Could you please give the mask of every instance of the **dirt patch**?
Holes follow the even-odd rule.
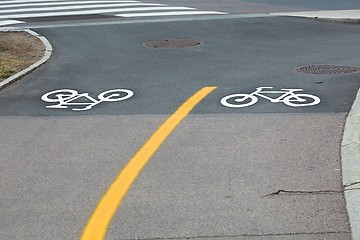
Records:
[[[44,55],[45,47],[41,40],[34,36],[26,32],[0,32],[0,81],[5,79],[26,68],[41,59]]]

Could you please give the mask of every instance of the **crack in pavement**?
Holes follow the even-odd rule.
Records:
[[[350,189],[345,189],[344,192],[346,192],[356,190],[360,190],[360,188],[348,188]]]
[[[311,195],[328,194],[342,193],[345,191],[343,190],[339,190],[341,191],[335,190],[324,190],[312,191],[308,191],[290,190],[279,190],[263,196],[264,197],[278,195],[282,195],[280,194],[287,195]]]
[[[349,187],[360,184],[360,181],[358,181],[356,182],[344,185],[345,188]]]
[[[278,195],[313,195],[328,194],[332,194],[343,193],[349,191],[355,190],[359,190],[360,188],[349,188],[347,188],[353,186],[359,184],[360,184],[360,180],[359,182],[352,183],[350,184],[344,185],[344,187],[349,189],[339,190],[320,190],[310,191],[292,190],[282,190],[282,189],[263,196],[260,198],[266,197]]]

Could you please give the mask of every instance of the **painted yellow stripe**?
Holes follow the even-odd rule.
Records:
[[[136,154],[132,158],[120,173],[100,201],[97,206],[87,224],[81,237],[81,240],[100,240],[104,239],[109,225],[123,198],[140,172],[160,146],[177,126],[201,100],[217,88],[215,87],[205,87],[197,92],[178,108],[178,110],[167,119],[154,133]]]

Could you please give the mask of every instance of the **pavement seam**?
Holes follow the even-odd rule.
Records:
[[[344,191],[346,203],[350,224],[352,235],[353,240],[360,240],[360,188],[358,187],[360,183],[360,113],[360,88],[355,99],[355,100],[346,120],[343,137],[341,145],[341,155],[343,175],[343,185],[346,191]]]
[[[12,83],[18,80],[36,69],[49,60],[52,53],[53,49],[49,41],[43,36],[42,36],[35,32],[29,29],[11,28],[7,28],[9,29],[4,29],[0,30],[2,32],[26,32],[39,39],[43,43],[45,47],[44,56],[38,61],[26,68],[22,70],[8,78],[0,82],[0,89],[2,89]]]

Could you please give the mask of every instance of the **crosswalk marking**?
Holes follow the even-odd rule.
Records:
[[[19,4],[17,3],[25,4],[38,3],[47,2],[65,2],[68,0],[6,0],[4,1],[0,1],[0,5],[5,4]],[[132,0],[114,0],[112,1],[121,2],[133,2]],[[139,1],[134,1],[134,2],[138,2]],[[101,2],[103,2],[102,0]]]
[[[86,9],[99,8],[108,8],[119,7],[140,6],[164,6],[163,4],[147,3],[118,3],[116,4],[102,4],[88,5],[74,6],[58,7],[54,7],[34,8],[17,9],[9,10],[1,10],[0,13],[8,13],[27,12],[51,11],[64,10]]]
[[[7,4],[12,3],[10,4],[19,3],[27,3],[42,2],[59,2],[59,0],[12,0],[10,1],[1,1],[0,4]]]
[[[227,14],[223,12],[207,11],[173,11],[171,12],[162,12],[144,13],[122,14],[118,14],[115,16],[126,17],[145,17],[162,16],[168,16],[187,15],[196,15],[215,14]]]
[[[101,4],[108,3],[137,3],[140,1],[127,1],[109,0],[105,0],[103,1],[82,1],[56,2],[35,3],[14,4],[2,5],[0,5],[0,8],[10,8],[25,7],[42,6],[46,6],[65,5],[75,5],[88,4],[92,4],[103,3]]]
[[[169,6],[165,4],[153,3],[145,3],[135,0],[81,0],[78,1],[72,0],[0,0],[0,26],[23,23],[27,19],[36,18],[38,19],[48,17],[61,17],[74,16],[93,15],[106,14],[114,17],[131,18],[172,16],[191,15],[209,15],[228,14],[224,12],[210,11],[204,11],[189,7],[185,7]]]
[[[142,7],[144,8],[139,7],[137,8],[124,8],[112,9],[92,10],[84,11],[62,12],[53,12],[41,13],[29,14],[7,15],[0,15],[0,19],[17,18],[32,18],[47,17],[64,16],[85,15],[89,15],[105,13],[110,13],[139,11],[143,11],[162,10],[192,10],[195,8],[183,7]]]

